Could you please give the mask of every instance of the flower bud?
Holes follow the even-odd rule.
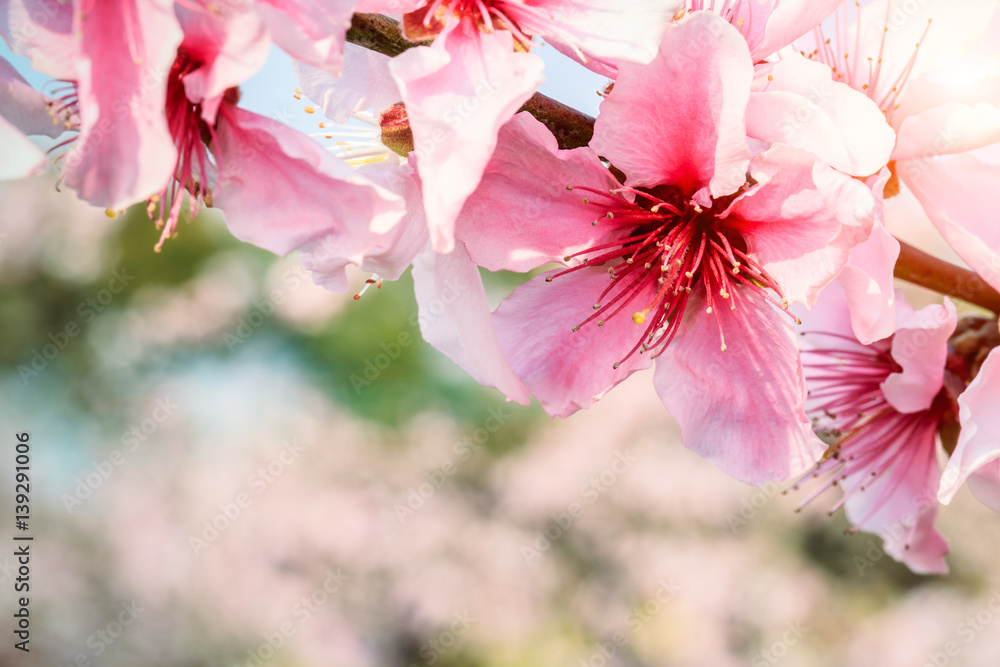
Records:
[[[379,123],[381,130],[381,142],[388,148],[402,157],[407,157],[415,146],[406,108],[403,103],[397,103],[384,110],[379,117]]]

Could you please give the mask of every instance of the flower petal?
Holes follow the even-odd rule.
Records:
[[[519,287],[501,303],[494,316],[498,336],[514,371],[549,414],[565,418],[579,410],[589,408],[607,392],[637,370],[648,368],[652,363],[648,354],[634,354],[626,360],[621,360],[642,337],[642,331],[625,312],[609,318],[603,327],[592,321],[574,332],[572,328],[594,314],[594,304],[610,281],[605,270],[586,268],[547,283],[545,279],[554,271],[536,277]],[[646,290],[636,298],[643,303],[651,302],[654,292]],[[615,362],[621,362],[619,368],[614,368]]]
[[[874,196],[866,185],[816,161],[811,153],[780,144],[755,156],[749,171],[757,183],[732,205],[729,216],[730,223],[742,232],[748,247],[779,285],[785,299],[811,306],[820,290],[837,276],[847,261],[851,249],[869,236],[874,220]]]
[[[863,344],[867,345],[890,336],[895,330],[895,307],[896,299],[893,273],[900,249],[899,243],[886,229],[883,220],[884,212],[882,206],[875,206],[876,219],[869,238],[852,248],[847,262],[838,278],[850,303],[850,314],[854,336]],[[889,175],[888,169],[884,169],[882,174],[873,180],[873,190],[876,194],[882,192]]]
[[[725,337],[726,351],[720,351],[720,336],[715,316],[707,314],[703,303],[694,295],[677,336],[658,359],[653,383],[664,405],[680,424],[683,443],[731,476],[753,485],[775,480],[787,480],[803,472],[816,462],[825,448],[815,435],[804,411],[806,390],[801,362],[793,338],[791,320],[751,290],[734,292],[736,310],[723,309],[718,314]]]
[[[348,233],[353,230],[387,231],[403,217],[405,205],[400,197],[373,183],[326,151],[319,143],[279,122],[224,103],[219,114],[217,158],[220,164],[220,173],[214,196],[214,205],[224,211],[230,230],[239,238],[281,255],[328,234]]]
[[[897,328],[892,340],[891,353],[894,360],[902,367],[901,371],[890,374],[880,385],[886,400],[900,413],[911,413],[927,410],[942,386],[947,350],[948,339],[954,331],[957,321],[956,309],[946,296],[942,305],[929,305],[909,315],[897,312]]]
[[[570,186],[593,188],[603,193],[620,186],[591,148],[583,147],[571,150],[559,150],[555,138],[547,128],[528,113],[521,112],[501,128],[497,146],[478,187],[467,201],[457,223],[456,234],[466,245],[470,255],[476,263],[490,270],[529,271],[551,261],[561,261],[564,256],[594,245],[612,234],[624,234],[629,230],[591,224],[603,214],[601,207],[583,201],[610,201],[608,197],[581,190],[569,191]]]
[[[0,4],[0,33],[13,53],[28,57],[31,61],[33,69],[57,79],[72,80],[76,79],[76,65],[78,61],[78,42],[73,34],[74,3],[45,0],[3,0]]]
[[[226,90],[240,85],[257,73],[265,65],[270,49],[270,41],[266,27],[257,14],[248,6],[223,5],[214,13],[177,6],[176,12],[184,33],[182,49],[201,66],[183,77],[184,91],[191,102],[203,104],[202,115],[206,122],[214,124],[218,107]]]
[[[560,46],[560,51],[586,64],[589,58],[623,60],[646,63],[655,58],[664,33],[677,12],[684,9],[684,0],[634,0],[624,3],[619,0],[545,0],[533,4],[507,3],[504,9],[525,33],[543,38],[548,42]]]
[[[940,478],[935,449],[936,423],[928,419],[922,430],[910,435],[904,443],[909,456],[896,456],[891,466],[874,479],[866,472],[848,478],[842,482],[844,488],[853,489],[859,484],[864,484],[863,490],[853,492],[845,503],[846,515],[859,529],[883,536],[885,552],[919,574],[943,574],[949,571],[943,557],[948,551],[948,544],[934,527],[937,510],[935,494]]]
[[[744,118],[752,79],[752,64],[746,42],[734,28],[711,12],[698,12],[689,15],[667,31],[656,58],[646,66],[622,61],[614,89],[602,103],[591,147],[626,174],[628,186],[677,185],[689,196],[708,185],[713,197],[731,194],[744,183],[750,154],[747,144]]]
[[[418,321],[425,340],[454,361],[479,382],[496,387],[511,400],[526,405],[531,397],[505,357],[498,333],[494,328],[484,287],[477,267],[468,257],[462,245],[457,245],[450,254],[436,254],[429,249],[416,258],[413,270],[414,286],[419,307]]]
[[[1000,166],[983,163],[968,154],[952,158],[922,161],[915,170],[901,170],[899,175],[921,203],[928,216],[951,247],[970,267],[995,289],[1000,290],[1000,225],[996,225],[996,211],[993,192],[1000,176]]]
[[[375,273],[385,280],[397,280],[428,243],[427,231],[420,200],[419,184],[410,166],[381,163],[359,167],[359,173],[374,183],[399,196],[408,203],[404,217],[388,231],[381,233],[371,230],[366,221],[355,219],[352,225],[338,227],[302,248],[301,260],[304,267],[313,273],[313,281],[333,291],[347,291],[348,281],[345,268],[349,265],[359,266],[363,271]]]
[[[998,471],[996,462],[1000,457],[1000,412],[997,408],[997,396],[1000,391],[1000,347],[990,353],[973,382],[958,398],[961,429],[957,445],[947,464],[942,477],[938,498],[944,504],[950,503],[960,486],[977,471],[982,471],[983,479],[976,481],[985,501],[1000,512],[1000,507],[989,501],[997,497],[990,489],[1000,483],[992,474]],[[989,484],[992,477],[995,484]]]
[[[349,43],[345,49],[345,65],[342,77],[335,77],[328,72],[297,61],[293,61],[293,69],[300,88],[308,98],[321,106],[325,117],[337,123],[346,123],[355,112],[372,109],[377,113],[400,101],[402,97],[388,70],[389,57],[384,55]]]
[[[406,105],[416,147],[417,169],[423,183],[425,208],[433,246],[438,252],[449,252],[454,246],[453,232],[455,221],[466,199],[475,189],[496,144],[498,130],[534,92],[543,80],[541,60],[534,55],[514,52],[512,34],[506,30],[483,35],[470,21],[450,19],[448,25],[430,47],[413,48],[391,60],[390,70],[399,87]]]
[[[355,5],[355,0],[256,0],[256,10],[271,30],[273,41],[294,58],[335,75],[339,75],[344,61],[344,46]]]
[[[829,67],[792,53],[775,63],[767,63],[754,68],[758,91],[751,94],[747,110],[747,135],[771,144],[784,143],[811,151],[822,161],[839,170],[855,176],[865,176],[876,173],[887,163],[895,145],[895,134],[877,105],[866,96],[847,85],[833,81]]]
[[[819,25],[839,6],[843,4],[843,0],[777,0],[767,19],[762,35],[751,44],[751,53],[755,64],[780,50]],[[760,18],[754,17],[754,22]]]
[[[7,60],[0,58],[0,116],[25,134],[32,135],[41,135],[56,138],[65,130],[61,124],[54,122],[48,111],[49,97],[33,89]]]
[[[63,161],[63,179],[83,199],[95,205],[118,209],[139,201],[160,190],[171,177],[176,158],[176,150],[164,115],[167,77],[181,39],[181,30],[173,12],[173,3],[166,0],[109,0],[94,3],[86,15],[78,18],[76,29],[80,36],[78,89],[80,134],[72,150]]]

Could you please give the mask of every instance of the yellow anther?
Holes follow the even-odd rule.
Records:
[[[632,319],[635,324],[640,325],[644,323],[646,318],[646,311],[641,311],[633,314]]]

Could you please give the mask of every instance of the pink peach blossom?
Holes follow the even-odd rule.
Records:
[[[891,337],[865,345],[858,341],[851,328],[847,298],[840,286],[832,285],[823,292],[812,312],[803,314],[802,353],[809,393],[807,409],[818,430],[831,444],[821,461],[792,488],[796,490],[816,477],[822,479],[803,504],[835,485],[844,492],[832,510],[844,505],[854,529],[877,533],[884,538],[886,552],[918,573],[945,573],[947,544],[934,528],[939,479],[937,431],[943,417],[953,408],[943,389],[948,339],[956,325],[956,311],[949,301],[914,311],[899,294],[896,300],[896,331]]]
[[[551,414],[565,416],[588,406],[632,373],[657,363],[653,381],[666,407],[680,421],[685,443],[737,478],[753,483],[793,476],[813,463],[821,450],[804,415],[805,388],[792,335],[793,317],[781,311],[791,301],[809,304],[843,266],[850,248],[866,238],[872,225],[872,197],[866,186],[816,161],[811,153],[781,145],[754,154],[743,122],[754,68],[745,41],[732,27],[710,12],[696,12],[679,21],[666,35],[657,59],[647,65],[620,63],[616,86],[602,105],[591,147],[562,152],[546,128],[522,113],[501,130],[501,140],[481,184],[466,204],[456,232],[474,262],[490,270],[526,271],[556,260],[570,266],[533,278],[501,303],[494,317],[500,341],[517,374]],[[622,186],[604,165],[598,154],[626,175]]]

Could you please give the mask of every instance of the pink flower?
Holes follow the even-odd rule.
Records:
[[[185,33],[169,76],[166,112],[173,138],[179,149],[173,171],[176,180],[158,196],[163,233],[160,244],[173,233],[180,212],[183,190],[189,191],[193,208],[199,197],[223,210],[232,233],[238,237],[281,255],[328,234],[344,234],[349,228],[364,233],[387,230],[397,223],[405,211],[402,199],[360,175],[307,136],[292,129],[282,123],[239,108],[237,84],[263,62],[268,46],[265,32],[254,15],[239,11],[217,15],[177,8]]]
[[[743,123],[753,70],[745,40],[714,13],[700,12],[687,16],[666,34],[657,59],[646,66],[621,62],[615,88],[602,105],[591,147],[561,152],[546,128],[522,113],[501,130],[501,141],[477,191],[467,202],[456,233],[475,262],[490,270],[526,271],[557,260],[570,268],[548,272],[519,287],[494,313],[500,341],[517,374],[551,414],[565,416],[590,405],[626,377],[658,360],[653,381],[666,407],[680,422],[685,443],[737,478],[753,483],[789,478],[811,465],[822,450],[804,415],[805,388],[792,335],[793,317],[783,310],[788,301],[810,303],[841,268],[850,248],[869,234],[873,200],[866,186],[817,162],[811,154],[782,145],[752,155]],[[607,158],[626,178],[623,187],[597,156]]]
[[[943,0],[929,0],[912,6],[889,0],[877,0],[859,9],[855,24],[849,27],[849,2],[838,17],[841,28],[826,38],[819,29],[812,40],[803,40],[803,55],[832,67],[834,79],[863,93],[879,106],[898,136],[887,165],[892,174],[883,188],[888,201],[903,189],[915,195],[932,221],[958,255],[997,289],[1000,285],[1000,240],[992,223],[992,203],[983,187],[992,188],[998,171],[967,155],[941,160],[940,156],[966,152],[1000,141],[1000,99],[993,65],[1000,22],[993,0],[970,0],[959,5]],[[882,294],[882,313],[892,312],[891,264],[898,252],[896,243],[879,227],[872,237],[866,257],[852,262],[854,279],[848,286],[854,302],[869,301],[864,313],[852,308],[860,338],[871,340],[885,334],[889,320],[881,317],[873,294]],[[881,254],[882,262],[873,265],[870,259]]]
[[[833,284],[822,293],[813,311],[803,315],[802,353],[809,393],[807,408],[818,432],[831,444],[821,461],[792,488],[796,490],[811,479],[820,478],[818,486],[802,503],[808,503],[830,487],[838,486],[844,493],[831,512],[843,505],[855,528],[882,535],[886,552],[918,573],[945,573],[947,544],[934,528],[940,472],[937,443],[938,427],[953,408],[944,386],[948,339],[956,324],[956,312],[950,300],[915,312],[899,294],[896,300],[896,332],[890,337],[864,346],[851,331],[846,294]]]
[[[432,46],[413,48],[395,58],[389,66],[408,110],[418,157],[417,166],[424,188],[424,202],[434,248],[443,253],[454,248],[453,227],[463,203],[476,187],[496,143],[497,131],[542,84],[542,60],[528,53],[533,35],[543,38],[584,63],[594,58],[611,63],[628,58],[646,62],[654,56],[662,34],[681,3],[674,0],[646,0],[624,3],[601,0],[530,0],[522,3],[509,0],[431,0],[403,18],[407,33],[413,39],[435,38]]]

